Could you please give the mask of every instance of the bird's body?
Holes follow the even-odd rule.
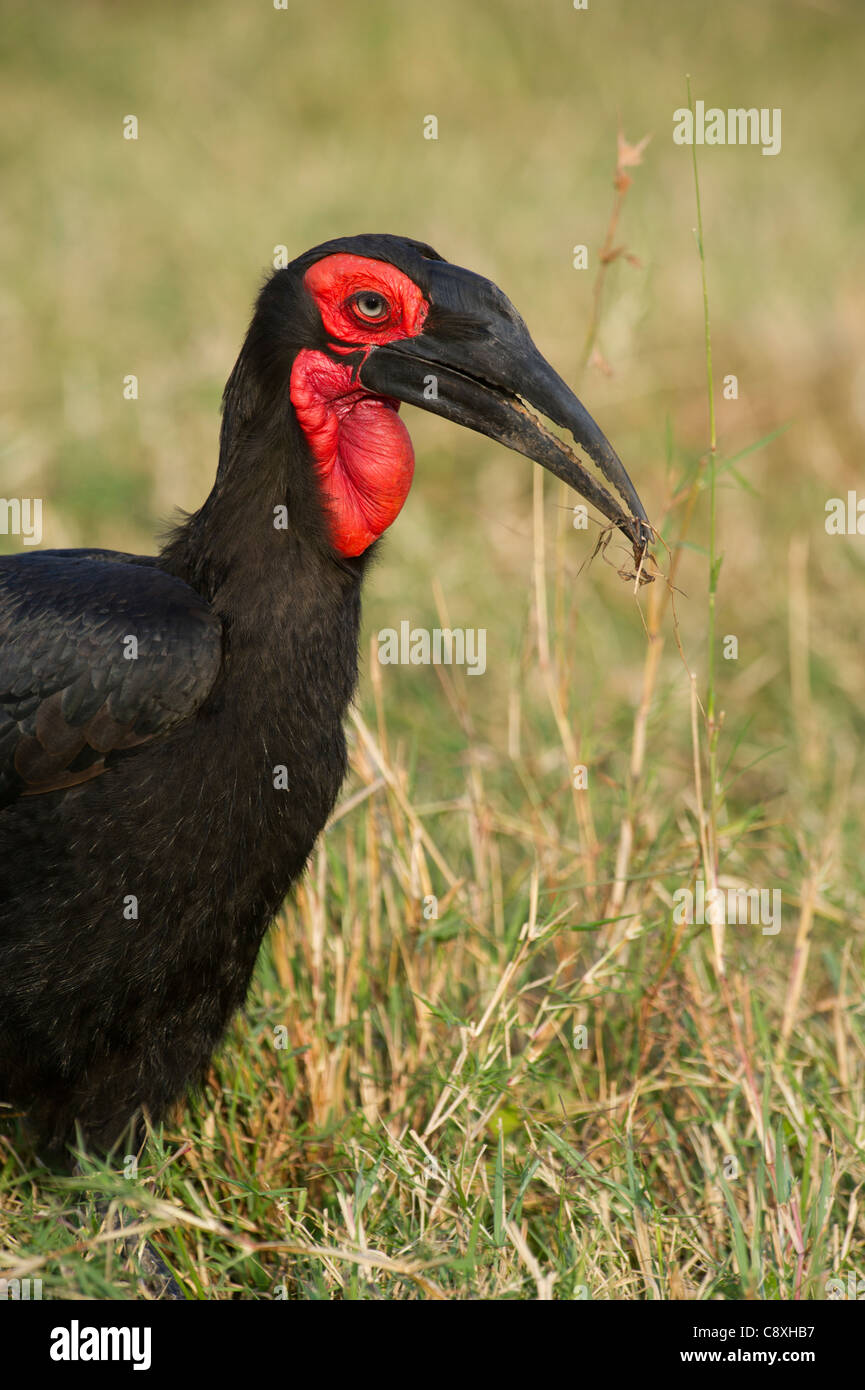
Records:
[[[332,809],[347,768],[343,719],[356,684],[361,581],[375,540],[400,508],[411,479],[410,448],[393,398],[413,399],[406,377],[426,366],[393,351],[374,365],[386,344],[422,344],[418,283],[434,319],[435,301],[420,264],[436,254],[399,238],[357,238],[310,252],[289,281],[270,280],[226,391],[219,468],[213,491],[201,510],[182,524],[157,558],[93,551],[32,553],[0,559],[0,1100],[25,1108],[42,1147],[63,1147],[79,1133],[90,1148],[108,1150],[145,1111],[156,1118],[202,1074],[231,1016],[244,999],[264,932],[302,868]],[[407,320],[387,337],[371,327],[358,352],[337,333],[333,306],[357,301],[308,278],[337,261],[334,275],[345,275],[343,246],[365,256],[363,315],[383,293],[374,266],[386,264]],[[454,374],[452,418],[471,424],[464,395],[481,387]],[[543,442],[531,445],[555,472],[568,468]],[[396,261],[413,273],[412,296],[397,281]],[[389,383],[361,384],[373,366]]]
[[[18,798],[13,815],[0,815],[0,902],[2,906],[0,1095],[30,1106],[30,1117],[44,1146],[58,1145],[71,1138],[77,1121],[92,1148],[108,1148],[118,1137],[118,1117],[132,1117],[141,1104],[156,1116],[205,1068],[227,1022],[244,997],[262,938],[328,817],[344,776],[346,755],[342,719],[355,683],[360,578],[348,574],[323,593],[284,574],[283,586],[256,603],[251,590],[240,631],[229,612],[221,614],[224,658],[196,713],[163,737],[115,757],[105,772],[66,790]],[[303,677],[286,700],[286,670]]]

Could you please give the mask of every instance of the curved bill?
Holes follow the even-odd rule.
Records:
[[[630,539],[638,568],[655,535],[638,495],[620,459],[584,406],[537,350],[524,323],[502,292],[491,282],[444,261],[430,266],[432,307],[422,334],[370,349],[359,368],[359,381],[366,390],[416,405],[483,434],[537,462],[571,486]],[[538,415],[568,431],[618,496],[614,495],[585,468],[569,444],[548,429]]]

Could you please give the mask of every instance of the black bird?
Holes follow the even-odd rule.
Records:
[[[305,863],[336,799],[347,768],[343,718],[356,684],[361,582],[378,538],[400,512],[412,481],[413,453],[398,404],[408,402],[477,430],[530,457],[573,486],[630,539],[638,564],[652,536],[642,505],[615,452],[577,399],[536,349],[520,316],[494,283],[444,260],[427,245],[395,236],[363,235],[322,244],[273,274],[261,290],[242,350],[225,388],[217,477],[209,497],[154,557],[99,550],[44,550],[0,558],[0,1100],[25,1109],[39,1146],[50,1153],[80,1138],[89,1150],[106,1152],[200,1080],[231,1015],[244,1000],[263,935]],[[618,492],[622,506],[528,407],[569,431]]]

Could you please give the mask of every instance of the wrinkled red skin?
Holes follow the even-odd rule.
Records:
[[[320,351],[305,348],[298,353],[291,373],[290,396],[298,419],[308,441],[328,506],[331,542],[340,555],[358,556],[392,524],[405,502],[413,479],[414,455],[407,429],[398,416],[399,402],[367,391],[356,381],[356,369]],[[351,348],[334,344],[335,351],[348,352],[358,347],[371,347],[420,333],[429,307],[421,291],[405,274],[382,261],[339,253],[312,264],[303,279],[316,301],[327,333],[352,344]],[[392,308],[383,321],[363,320],[350,301],[359,290],[383,294]]]

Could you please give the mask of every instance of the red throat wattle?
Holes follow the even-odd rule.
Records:
[[[297,354],[290,378],[290,396],[295,412],[309,444],[328,508],[331,543],[344,556],[358,556],[392,524],[405,502],[413,479],[414,455],[409,433],[398,415],[399,401],[366,391],[357,380],[357,368],[320,350],[304,349]],[[303,282],[316,301],[326,332],[338,341],[331,344],[334,353],[352,353],[420,333],[429,307],[418,287],[404,273],[384,262],[347,254],[333,254],[311,265]],[[380,310],[372,320],[362,314],[361,307],[370,304]]]

